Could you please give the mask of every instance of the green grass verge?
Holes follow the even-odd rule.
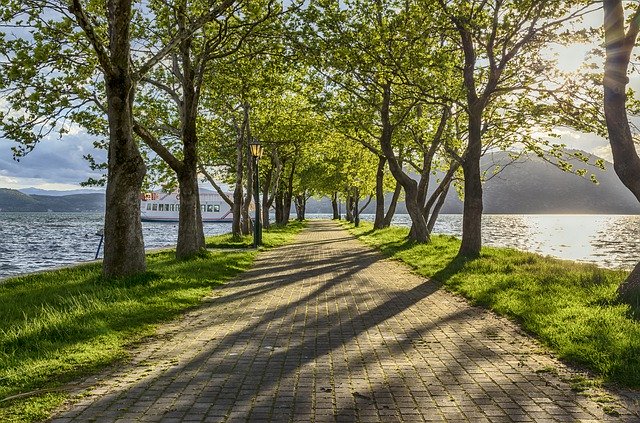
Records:
[[[127,347],[154,333],[157,324],[174,318],[188,309],[195,306],[216,287],[250,267],[257,253],[252,249],[226,251],[222,249],[203,253],[189,260],[177,261],[172,250],[148,254],[148,272],[135,277],[115,280],[103,279],[99,264],[81,265],[64,269],[9,279],[0,284],[0,397],[0,422],[30,422],[45,419],[65,398],[65,394],[55,390],[64,383],[84,375],[90,374],[127,356]],[[281,245],[291,240],[304,225],[296,222],[286,227],[276,227],[263,233],[265,248]],[[229,246],[230,236],[223,235],[207,239],[207,246],[212,248]],[[3,400],[15,395],[42,390],[40,394],[11,400]],[[233,245],[239,248],[251,245],[251,237],[245,237]]]
[[[371,224],[364,221],[358,229],[346,224],[349,230],[364,242],[378,249],[388,256],[403,261],[421,275],[430,277],[442,283],[446,288],[467,298],[474,304],[484,306],[498,313],[515,319],[525,329],[535,335],[561,358],[589,368],[606,381],[619,383],[631,387],[640,387],[640,324],[634,317],[634,311],[627,305],[616,302],[616,288],[626,276],[626,272],[602,269],[596,266],[555,259],[512,249],[483,247],[480,259],[466,261],[455,257],[461,241],[453,236],[433,236],[431,244],[416,244],[406,240],[408,229],[395,227],[373,232]]]

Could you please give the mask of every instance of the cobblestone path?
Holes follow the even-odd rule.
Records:
[[[147,421],[178,422],[407,422],[440,421],[463,422],[639,421],[637,392],[594,390],[575,392],[571,386],[584,375],[563,365],[506,319],[497,317],[439,288],[437,284],[411,273],[404,265],[385,259],[330,221],[311,221],[293,244],[261,253],[253,268],[234,281],[213,291],[202,307],[161,328],[159,336],[135,349],[131,362],[78,383],[74,388],[79,395],[56,414],[53,422],[124,422]]]

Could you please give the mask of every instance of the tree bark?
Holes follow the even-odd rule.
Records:
[[[278,189],[275,196],[275,221],[277,225],[282,225],[284,217],[284,195],[282,189]]]
[[[475,258],[479,257],[481,248],[481,226],[483,207],[483,191],[481,177],[480,160],[482,153],[481,126],[482,108],[475,109],[471,108],[469,112],[469,136],[466,154],[462,164],[464,176],[464,195],[462,241],[457,255],[469,258]]]
[[[140,214],[140,194],[146,170],[145,165],[133,137],[133,126],[132,105],[134,94],[134,84],[129,75],[127,55],[127,65],[123,63],[113,76],[106,77],[106,87],[108,107],[109,141],[105,220],[104,225],[104,247],[103,274],[107,277],[122,277],[132,275],[146,271],[146,262]]]
[[[109,68],[105,70],[105,83],[107,100],[109,133],[108,170],[106,193],[106,210],[105,214],[103,274],[107,277],[123,277],[146,271],[146,261],[140,215],[140,194],[146,168],[133,136],[133,114],[132,109],[135,93],[135,88],[130,61],[130,29],[131,1],[108,1],[108,23],[110,59]]]
[[[640,6],[635,12],[626,34],[623,4],[620,0],[605,0],[603,3],[606,53],[604,83],[604,109],[609,138],[609,142],[611,146],[615,171],[621,181],[640,202],[640,158],[637,153],[629,124],[626,107],[626,90],[629,80],[627,76],[631,54],[637,38],[639,28]],[[640,263],[638,263],[617,290],[621,298],[637,303],[640,293]]]
[[[340,218],[338,204],[338,193],[334,191],[331,198],[333,215],[332,219],[335,220],[339,220]]]
[[[243,197],[243,186],[244,164],[243,138],[239,133],[236,140],[236,175],[235,186],[233,196],[233,201],[232,210],[233,214],[232,231],[232,237],[238,239],[242,237],[242,230],[241,225]]]
[[[447,196],[451,181],[450,180],[438,195],[438,199],[432,211],[428,221],[427,226],[429,233],[432,233],[434,227],[442,207],[443,206]]]
[[[250,213],[250,206],[252,202],[254,184],[253,180],[253,169],[252,160],[248,152],[247,157],[246,170],[247,168],[246,179],[247,183],[246,188],[246,193],[243,204],[242,209],[242,222],[241,226],[243,235],[250,235],[252,230],[250,222],[251,222]],[[248,145],[245,147],[248,149]]]
[[[395,213],[398,201],[401,193],[402,187],[397,181],[396,184],[393,195],[385,216],[383,224],[384,228],[390,227],[393,217]]]
[[[386,164],[387,159],[383,156],[379,156],[379,160],[376,175],[376,207],[374,223],[374,229],[382,229],[384,226],[385,210],[384,187],[384,171]]]
[[[301,194],[295,195],[295,206],[296,210],[297,218],[298,221],[302,221],[305,219],[306,203],[306,193]]]
[[[407,175],[402,169],[394,153],[391,141],[394,128],[390,120],[390,115],[391,91],[390,84],[387,83],[383,88],[383,101],[381,109],[382,133],[380,138],[380,142],[383,153],[388,161],[391,172],[394,177],[402,186],[405,192],[405,200],[407,211],[411,218],[414,231],[410,235],[411,240],[421,243],[428,243],[430,240],[425,221],[420,207],[417,201],[418,191],[418,186],[417,182]]]
[[[353,207],[354,200],[352,195],[348,194],[345,201],[345,220],[350,223],[352,223],[354,218]]]
[[[290,217],[291,208],[293,197],[293,182],[295,171],[296,165],[296,161],[294,160],[291,165],[291,171],[288,178],[286,190],[284,194],[283,205],[283,219],[282,224],[285,225],[289,223]]]
[[[274,172],[273,167],[270,167],[265,176],[265,181],[262,187],[262,201],[261,205],[262,211],[262,225],[263,229],[270,229],[270,221],[269,212],[270,208],[269,197],[269,191],[271,186],[273,174]]]
[[[180,191],[180,207],[179,216],[178,237],[176,249],[176,258],[183,259],[193,256],[205,248],[205,244],[197,176],[197,173],[194,168],[185,167],[184,171],[178,175]]]

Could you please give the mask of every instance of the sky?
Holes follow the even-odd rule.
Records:
[[[15,144],[9,140],[0,138],[0,188],[7,188],[18,189],[30,187],[51,190],[70,190],[80,188],[79,184],[90,177],[97,178],[101,175],[90,169],[87,161],[83,159],[84,154],[92,154],[97,158],[106,157],[103,151],[97,152],[93,147],[93,139],[80,130],[66,135],[61,140],[56,134],[43,141],[30,153],[18,162],[13,159],[11,149]],[[607,140],[592,134],[581,134],[565,129],[557,129],[561,137],[560,142],[565,143],[570,148],[583,150],[611,161],[611,153]],[[585,46],[573,46],[559,52],[559,65],[565,69],[573,69],[583,62],[589,47]],[[598,11],[591,14],[587,19],[588,23],[599,24],[602,20],[602,12]],[[640,81],[636,77],[633,85],[640,85]]]

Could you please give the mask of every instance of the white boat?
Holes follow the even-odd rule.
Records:
[[[155,192],[141,193],[141,215],[142,221],[169,222],[179,222],[180,201],[178,192],[169,193]],[[203,222],[232,222],[233,218],[231,208],[217,192],[205,192],[201,190],[200,195],[201,213]]]

